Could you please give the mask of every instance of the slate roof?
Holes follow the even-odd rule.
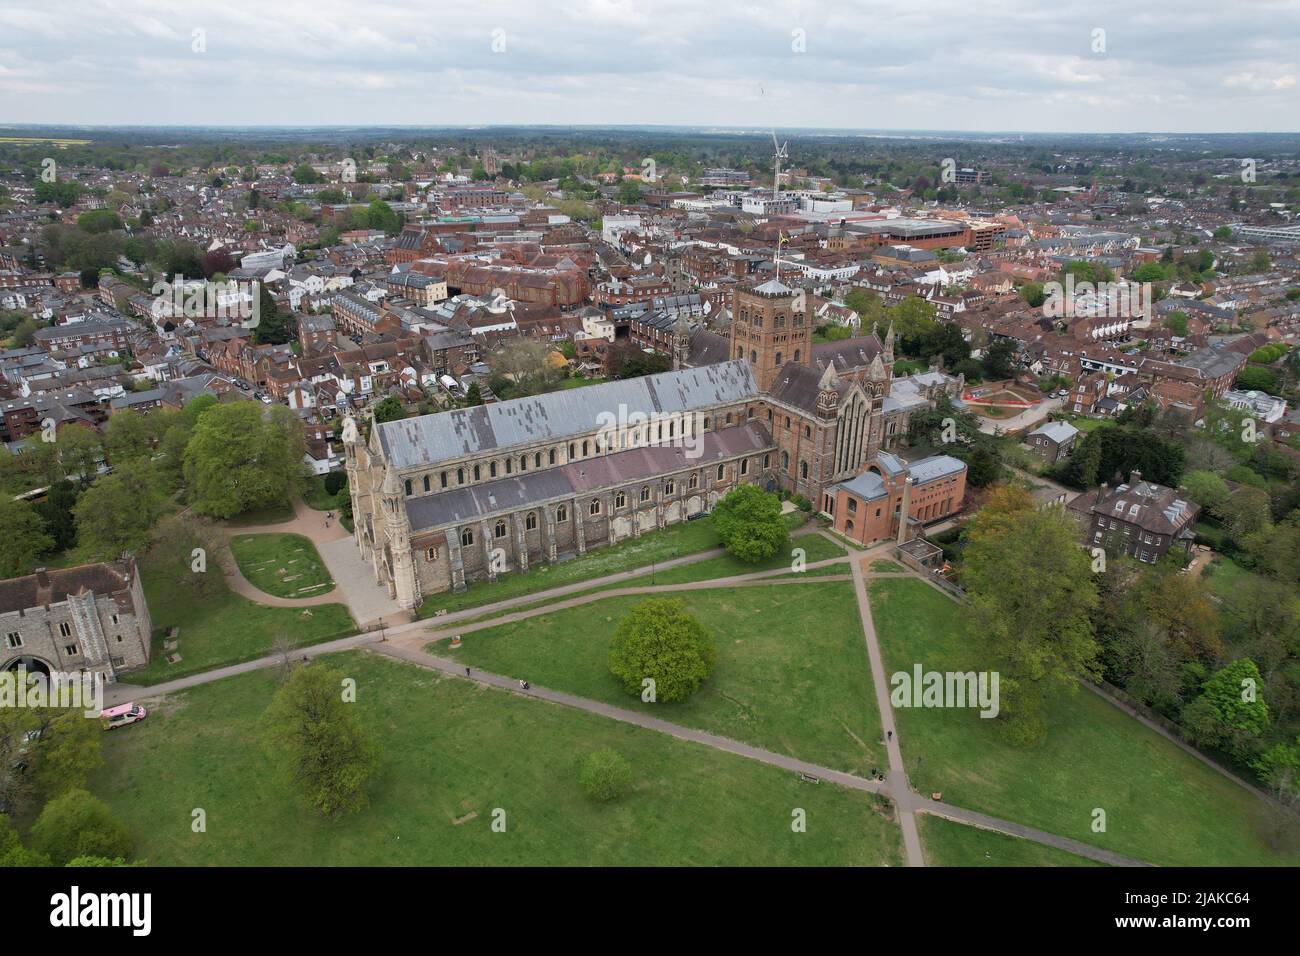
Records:
[[[1059,445],[1078,434],[1079,430],[1068,422],[1057,421],[1044,424],[1030,432],[1030,436],[1043,435]]]
[[[604,422],[602,415],[620,415],[620,408],[649,415],[690,412],[726,403],[743,401],[758,396],[758,388],[747,362],[741,360],[528,397],[493,404],[382,423],[375,428],[385,459],[400,470],[503,448],[562,439],[594,431]]]
[[[124,562],[90,564],[72,568],[41,571],[21,577],[0,581],[0,614],[63,602],[67,597],[89,590],[98,595],[108,596],[126,589],[130,586],[130,575]]]
[[[448,525],[474,522],[490,516],[519,510],[550,500],[586,495],[748,454],[773,448],[773,443],[765,428],[756,422],[704,433],[698,457],[688,457],[688,448],[666,445],[637,448],[471,486],[406,499],[406,510],[413,534]]]

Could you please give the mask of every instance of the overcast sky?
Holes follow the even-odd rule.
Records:
[[[291,125],[649,124],[1037,131],[1294,131],[1300,128],[1300,0],[834,0],[827,2],[692,0],[228,0],[222,5],[183,0],[0,0],[0,123]]]

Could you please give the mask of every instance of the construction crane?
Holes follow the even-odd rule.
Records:
[[[779,190],[781,170],[781,164],[783,160],[788,158],[788,140],[785,144],[778,143],[774,128],[772,129],[772,136],[775,149],[774,168],[773,200],[779,199]]]

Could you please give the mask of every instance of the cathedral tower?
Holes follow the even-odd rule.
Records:
[[[804,294],[785,285],[776,278],[750,288],[739,288],[735,291],[731,329],[731,356],[735,359],[743,358],[749,360],[759,389],[768,392],[776,379],[778,370],[787,362],[812,365],[812,328],[803,306]]]

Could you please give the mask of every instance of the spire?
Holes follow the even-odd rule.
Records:
[[[399,496],[402,494],[402,488],[398,481],[394,472],[391,468],[385,468],[385,476],[381,488],[382,495]]]
[[[884,380],[886,377],[886,372],[881,357],[881,353],[877,352],[868,370],[868,378],[872,380]]]
[[[826,391],[837,390],[839,385],[839,378],[835,370],[833,363],[829,363],[820,379],[819,386],[819,390]]]
[[[893,322],[891,321],[887,332],[884,344],[887,351],[892,354],[894,349],[895,335]]]

